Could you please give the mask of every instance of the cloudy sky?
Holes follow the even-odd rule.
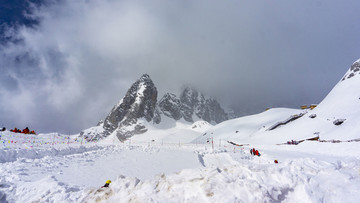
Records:
[[[261,112],[267,107],[298,107],[303,104],[319,103],[342,77],[354,61],[360,58],[360,0],[227,0],[223,1],[207,0],[76,0],[31,1],[15,0],[0,4],[1,43],[0,48],[0,126],[23,128],[27,126],[40,132],[49,132],[76,133],[83,129],[96,125],[125,94],[130,85],[144,73],[149,73],[159,91],[159,97],[166,92],[178,93],[183,85],[192,85],[207,94],[216,97],[220,102],[233,108],[241,115]]]

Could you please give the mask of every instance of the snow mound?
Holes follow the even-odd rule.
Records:
[[[102,125],[98,125],[100,126],[91,127],[81,132],[79,137],[83,137],[86,140],[91,141],[95,141],[99,140],[104,137],[106,132]]]
[[[78,202],[81,197],[82,191],[77,187],[72,187],[66,184],[59,181],[53,176],[49,176],[38,181],[32,182],[25,182],[16,188],[16,193],[19,194],[15,202]]]
[[[158,176],[152,180],[142,181],[136,178],[131,178],[123,176],[119,176],[110,186],[111,193],[99,195],[90,194],[84,198],[93,200],[100,199],[106,199],[110,202],[219,202],[278,202],[282,201],[291,202],[296,202],[300,200],[304,202],[343,202],[346,200],[355,200],[358,198],[356,192],[360,186],[360,178],[357,171],[351,167],[358,167],[357,163],[340,163],[332,164],[307,158],[292,161],[288,161],[277,165],[272,164],[262,165],[251,164],[235,165],[223,167],[213,167],[193,169],[187,169],[175,174],[168,175],[164,174]],[[330,188],[337,188],[336,192]],[[344,183],[348,186],[343,187]],[[346,184],[350,182],[353,184]]]
[[[195,131],[200,132],[205,132],[210,128],[214,125],[212,125],[208,122],[206,121],[197,121],[193,123],[190,128]]]

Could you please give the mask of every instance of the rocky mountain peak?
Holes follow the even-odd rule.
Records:
[[[186,87],[182,92],[179,97],[171,93],[166,93],[157,103],[157,89],[148,74],[144,74],[134,83],[131,86],[124,97],[113,108],[104,121],[99,122],[98,126],[83,131],[80,135],[89,140],[94,139],[98,139],[114,134],[122,141],[136,134],[140,134],[146,132],[145,122],[156,125],[161,123],[163,115],[176,121],[182,119],[191,123],[198,120],[204,120],[210,123],[219,123],[230,118],[227,114],[215,99],[206,97],[203,94],[191,87]]]
[[[151,121],[154,115],[155,108],[157,100],[157,90],[149,75],[145,74],[133,84],[127,92],[125,96],[111,111],[104,121],[103,126],[107,134],[110,134],[116,130],[118,130],[118,135],[119,139],[124,139],[135,134],[144,132],[145,127],[141,125],[137,122],[139,118],[145,118],[149,122]],[[126,126],[133,126],[133,130],[122,131],[122,128]]]
[[[152,81],[149,75],[145,73],[146,74],[144,74],[137,80],[140,82],[148,82],[152,83]]]

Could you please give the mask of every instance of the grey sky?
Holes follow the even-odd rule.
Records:
[[[159,91],[159,96],[168,91],[177,93],[184,84],[191,84],[209,95],[214,96],[223,103],[232,107],[242,114],[257,113],[268,107],[297,107],[302,104],[319,103],[342,77],[353,62],[360,57],[360,0],[263,0],[191,1],[187,0],[165,1],[127,0],[129,1],[103,0],[74,1],[65,0],[60,3],[49,3],[44,6],[34,8],[32,16],[39,20],[40,24],[34,28],[23,27],[16,29],[9,28],[7,34],[17,38],[21,43],[9,43],[0,47],[0,124],[10,128],[16,127],[23,128],[28,126],[41,132],[59,131],[65,133],[75,133],[85,128],[95,125],[99,120],[104,118],[111,109],[125,94],[130,85],[144,73],[149,73]]]

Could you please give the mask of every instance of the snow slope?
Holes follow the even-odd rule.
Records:
[[[164,118],[160,124],[154,124],[150,123],[143,119],[138,119],[138,123],[145,126],[148,130],[142,134],[137,134],[128,139],[130,142],[139,144],[141,143],[146,144],[150,142],[154,143],[181,144],[190,142],[202,134],[200,129],[193,129],[191,124],[183,119],[176,121],[168,117],[164,117]],[[116,131],[103,140],[99,141],[102,143],[106,143],[110,144],[119,142],[116,136]]]
[[[305,111],[301,110],[282,108],[273,108],[275,109],[270,109],[262,113],[258,114],[225,121],[217,125],[212,127],[207,130],[205,135],[197,138],[192,143],[204,143],[211,138],[213,138],[215,142],[220,142],[218,141],[223,140],[223,142],[230,141],[242,143],[263,143],[268,141],[273,142],[273,139],[264,139],[262,142],[257,139],[257,134],[264,132],[273,125],[279,121],[285,120],[291,116],[295,114],[299,114]]]
[[[215,141],[224,140],[242,143],[259,144],[280,144],[292,140],[303,140],[319,136],[321,140],[330,141],[334,140],[343,141],[347,141],[360,139],[360,106],[360,95],[358,91],[360,88],[360,77],[358,73],[360,70],[360,61],[356,61],[342,79],[315,109],[311,110],[281,109],[271,109],[259,114],[226,121],[209,129],[205,136],[197,138],[192,142],[205,142],[212,137]],[[268,129],[278,123],[284,122],[291,119],[295,115],[299,115],[304,114],[303,116],[293,121],[278,127],[273,130]],[[340,125],[334,125],[337,120],[345,121]]]
[[[266,134],[259,134],[259,137],[264,138],[267,136],[275,136],[282,141],[292,139],[300,139],[314,136],[314,134],[318,134],[321,140],[339,140],[344,141],[358,139],[360,138],[360,119],[360,95],[358,91],[360,87],[360,75],[356,75],[348,79],[341,80],[315,109],[310,110],[308,114],[289,124]],[[344,123],[340,125],[335,125],[334,122],[339,119],[345,119]],[[316,115],[316,118],[310,118],[310,115]],[[350,69],[346,75],[352,70]]]

